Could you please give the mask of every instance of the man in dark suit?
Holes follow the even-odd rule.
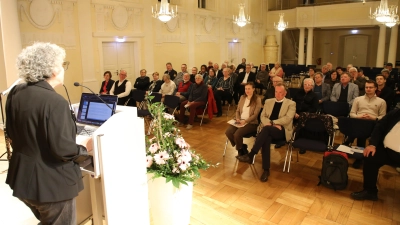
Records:
[[[81,156],[87,156],[87,151],[92,149],[92,138],[87,138],[81,145],[75,144],[76,134],[76,127],[67,101],[60,95],[55,92],[54,88],[63,85],[64,79],[64,71],[62,64],[65,57],[65,50],[53,44],[47,43],[36,43],[22,51],[17,60],[17,64],[20,76],[26,83],[18,85],[12,89],[8,96],[6,106],[6,113],[7,117],[6,126],[13,152],[9,165],[6,182],[13,191],[13,196],[17,197],[29,207],[41,224],[77,224],[76,217],[75,198],[83,188],[82,176],[79,166],[76,162]]]
[[[359,192],[352,192],[351,197],[356,200],[371,200],[375,201],[378,200],[378,190],[376,184],[380,167],[389,164],[400,165],[400,146],[398,141],[400,129],[400,109],[395,109],[390,112],[380,120],[377,123],[371,135],[369,145],[364,150],[364,160],[363,175],[364,181],[363,186],[363,190]]]
[[[249,82],[255,82],[256,78],[256,74],[252,72],[251,71],[252,67],[251,64],[246,64],[246,68],[244,72],[240,73],[239,74],[236,83],[236,88],[238,94],[239,94],[238,98],[239,97],[244,94],[244,86]]]
[[[395,95],[395,91],[387,86],[386,83],[386,79],[383,75],[379,74],[376,77],[376,82],[378,86],[378,87],[375,92],[376,96],[381,98],[386,101],[387,110],[386,110],[388,113],[391,108]]]
[[[104,76],[103,74],[105,80],[102,82],[101,87],[99,93],[102,94],[109,94],[109,92],[111,89],[114,83],[114,80],[111,79],[112,75],[110,71],[108,71],[104,72]]]
[[[174,70],[171,63],[169,62],[167,63],[166,64],[166,69],[167,69],[164,73],[164,74],[168,74],[170,76],[170,80],[172,80],[173,81],[177,75],[177,71]]]
[[[218,63],[214,63],[213,68],[214,69],[216,74],[215,74],[217,77],[217,79],[221,79],[219,78],[223,77],[223,73],[222,70],[219,70],[219,65]]]

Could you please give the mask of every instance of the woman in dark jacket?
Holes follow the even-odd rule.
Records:
[[[146,76],[147,71],[144,69],[143,68],[140,72],[140,77],[137,78],[134,85],[134,88],[139,89],[137,90],[147,91],[149,87],[150,83],[150,78]]]
[[[299,90],[295,96],[293,96],[293,101],[297,102],[296,103],[296,112],[295,117],[296,119],[300,116],[299,115],[301,112],[305,112],[316,113],[318,109],[318,96],[312,91],[314,86],[314,81],[310,78],[305,78],[304,81],[303,89]]]
[[[148,91],[149,92],[159,92],[163,83],[165,82],[159,79],[159,73],[157,72],[155,72],[152,74],[153,78],[153,82],[152,80],[149,86]]]
[[[208,87],[204,84],[202,75],[198,74],[195,77],[195,83],[192,84],[190,88],[189,87],[190,92],[188,100],[182,102],[180,106],[180,111],[178,127],[182,125],[184,121],[184,117],[186,109],[187,108],[189,108],[190,113],[188,125],[187,125],[186,129],[191,129],[194,121],[194,118],[196,114],[196,109],[201,106],[205,106],[207,99]]]
[[[108,71],[104,72],[104,76],[103,74],[105,80],[102,82],[101,87],[99,93],[102,94],[109,94],[109,92],[111,89],[114,83],[114,80],[111,79],[112,75],[110,71]]]
[[[216,85],[218,81],[218,78],[216,76],[215,71],[214,69],[210,69],[208,75],[205,77],[204,82],[207,86],[213,90],[215,90]]]

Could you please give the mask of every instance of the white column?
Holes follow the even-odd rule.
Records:
[[[92,12],[91,5],[91,0],[77,0],[78,7],[79,31],[80,47],[82,67],[82,72],[83,84],[93,90],[97,89],[99,84],[95,78],[94,54],[92,30],[92,26],[91,21],[92,23],[91,12]]]
[[[382,24],[378,26],[380,27],[379,33],[379,37],[377,51],[376,67],[383,67],[384,65],[385,44],[386,34],[386,26]]]
[[[305,32],[305,28],[303,27],[298,28],[300,29],[299,41],[298,56],[298,65],[304,65],[304,42]]]
[[[394,66],[396,62],[396,54],[398,38],[398,25],[395,25],[395,26],[391,28],[391,33],[388,54],[388,60],[387,62],[393,63]]]
[[[17,1],[0,1],[0,66],[0,91],[4,90],[18,79],[17,70],[15,65],[16,59],[18,55],[22,50],[20,29],[19,26],[19,22],[17,5]]]
[[[313,29],[314,29],[313,27],[309,27],[308,29],[307,27],[308,31],[307,46],[306,65],[312,65],[312,61],[313,55],[312,56],[313,50]]]

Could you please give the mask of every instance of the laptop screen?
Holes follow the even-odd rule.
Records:
[[[116,108],[118,97],[115,95],[97,95],[89,93],[82,93],[77,118],[77,122],[85,124],[95,125],[96,126],[100,126],[106,121],[113,115]],[[107,105],[103,103],[106,101]],[[104,102],[99,99],[100,97]],[[113,110],[109,109],[112,108]]]

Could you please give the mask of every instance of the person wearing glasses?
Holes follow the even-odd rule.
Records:
[[[128,73],[124,70],[120,70],[119,76],[119,80],[115,82],[110,91],[111,96],[112,95],[116,95],[118,96],[118,100],[117,104],[120,105],[124,105],[126,101],[128,101],[130,97],[130,95],[129,97],[132,87],[132,85],[130,81],[126,80],[127,74]]]
[[[266,93],[264,95],[264,99],[262,101],[263,105],[266,99],[275,98],[275,87],[279,84],[283,84],[283,79],[280,77],[276,76],[272,78],[272,85],[271,87],[267,89]],[[290,93],[288,90],[285,96],[286,98],[291,99]]]

